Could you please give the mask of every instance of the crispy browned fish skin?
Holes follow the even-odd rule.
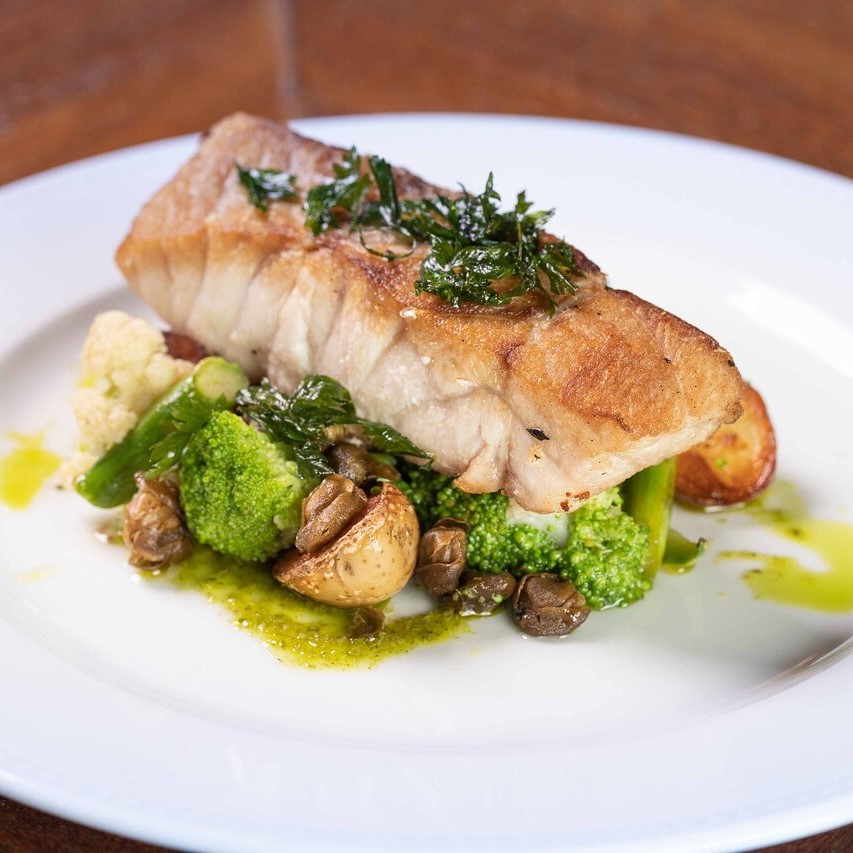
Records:
[[[391,263],[365,251],[357,237],[339,228],[315,238],[304,228],[300,204],[275,203],[266,215],[253,208],[236,177],[234,162],[295,173],[301,191],[327,178],[342,152],[292,133],[279,124],[238,114],[219,123],[179,174],[144,207],[116,257],[131,286],[173,327],[200,340],[208,349],[240,362],[251,374],[265,374],[286,391],[308,372],[330,374],[349,387],[361,414],[393,425],[435,456],[438,469],[460,475],[456,483],[469,491],[504,491],[528,509],[541,512],[572,508],[581,500],[619,483],[636,471],[685,450],[740,414],[741,378],[728,352],[703,332],[627,292],[607,289],[600,269],[576,251],[583,277],[578,295],[560,298],[560,313],[550,319],[543,298],[533,293],[499,309],[466,304],[457,310],[431,295],[416,296],[413,287],[424,251]],[[417,196],[436,190],[403,170],[396,171],[402,195]],[[374,245],[393,238],[369,234]]]

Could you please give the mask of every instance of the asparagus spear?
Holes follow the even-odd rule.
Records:
[[[661,567],[671,572],[679,573],[689,571],[704,551],[707,543],[703,538],[695,542],[687,538],[670,526],[670,520],[675,488],[676,462],[674,458],[637,473],[626,482],[624,490],[624,507],[638,523],[645,524],[649,530],[649,551],[645,571],[648,577],[653,577]]]
[[[156,465],[162,471],[175,462],[189,435],[180,436],[201,427],[215,410],[233,407],[237,392],[250,383],[240,366],[219,357],[208,357],[198,362],[192,374],[165,392],[142,416],[136,425],[121,442],[113,447],[74,483],[76,490],[91,503],[98,507],[109,508],[127,503],[136,491],[134,475]]]
[[[665,570],[674,573],[683,573],[692,569],[698,559],[704,552],[707,544],[706,540],[702,538],[694,542],[670,527],[667,537],[662,563]]]
[[[626,481],[624,491],[624,508],[638,523],[647,525],[649,532],[649,550],[645,570],[647,577],[654,577],[662,564],[668,536],[675,481],[675,459],[673,458],[639,472]]]

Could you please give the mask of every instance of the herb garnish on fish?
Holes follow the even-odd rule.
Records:
[[[370,176],[361,171],[361,158],[354,147],[345,154],[343,163],[333,165],[334,178],[309,190],[306,197],[305,208],[305,225],[316,236],[330,227],[339,227],[345,218],[351,218],[355,212],[359,211],[370,188]]]
[[[392,168],[386,160],[375,156],[368,157],[369,173],[363,169],[363,158],[351,147],[341,163],[333,165],[334,178],[308,190],[304,207],[306,225],[316,236],[331,227],[342,227],[347,220],[368,251],[394,261],[410,254],[417,242],[429,242],[431,250],[422,262],[420,276],[415,285],[416,293],[430,292],[457,307],[463,302],[500,306],[533,289],[546,295],[552,314],[555,307],[554,296],[577,292],[571,276],[579,274],[571,247],[563,241],[547,237],[542,230],[555,211],[533,211],[524,191],[518,194],[514,209],[499,211],[500,195],[494,190],[492,173],[488,177],[484,191],[476,197],[463,188],[458,196],[439,195],[421,199],[399,199]],[[247,186],[252,204],[266,211],[268,200],[292,199],[296,196],[276,195],[276,173],[292,184],[291,177],[271,170],[247,170],[239,168],[241,181]],[[381,228],[412,240],[412,249],[401,253],[373,248],[364,237],[365,228]],[[268,193],[263,182],[255,180],[251,185],[243,178],[246,172],[261,173],[274,189]],[[508,283],[499,290],[492,285],[498,281]]]
[[[291,201],[297,199],[297,194],[294,177],[290,175],[277,170],[241,166],[235,163],[241,184],[246,187],[250,200],[254,206],[263,211],[267,211],[269,200],[284,200]]]
[[[465,191],[456,199],[443,196],[416,202],[403,202],[403,231],[429,240],[431,251],[422,263],[420,279],[415,284],[416,293],[431,292],[457,307],[463,301],[492,305],[504,305],[513,298],[537,289],[546,296],[552,313],[555,307],[553,296],[576,292],[577,287],[570,278],[577,270],[571,247],[563,241],[545,239],[542,228],[554,211],[534,211],[524,192],[518,194],[515,207],[506,211],[499,211],[500,195],[493,189],[493,177],[490,173],[483,193],[475,197]],[[511,281],[507,288],[498,290],[493,287],[494,281]]]

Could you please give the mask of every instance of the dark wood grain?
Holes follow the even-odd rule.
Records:
[[[313,52],[294,51],[294,69],[302,84],[294,105],[307,115],[358,111],[453,110],[555,115],[660,128],[756,148],[853,176],[853,122],[850,105],[853,94],[853,2],[804,3],[799,0],[631,0],[589,0],[583,3],[530,0],[496,3],[491,0],[434,0],[413,6],[393,0],[316,0],[294,4],[293,44],[313,44]],[[339,46],[349,42],[357,32],[357,52],[342,54]]]
[[[577,0],[568,3],[551,0],[435,0],[410,4],[392,0],[247,0],[225,3],[214,0],[97,0],[0,1],[0,183],[83,156],[138,142],[199,129],[237,108],[275,116],[411,110],[441,110],[555,115],[653,127],[716,139],[781,155],[853,177],[853,60],[853,2],[789,0]]]
[[[237,108],[273,116],[431,110],[555,115],[652,127],[716,139],[791,158],[853,177],[853,4],[848,0],[488,0],[401,2],[397,0],[81,0],[0,0],[0,184],[85,156],[153,139],[202,129]],[[102,833],[0,798],[0,852],[37,853],[48,849],[118,853],[150,853],[157,848]],[[769,849],[773,853],[822,853],[853,850],[853,825]]]
[[[0,15],[0,184],[55,165],[132,144],[203,129],[223,115],[238,109],[261,113],[278,112],[274,43],[270,29],[271,19],[266,4],[258,2],[223,3],[212,0],[74,0],[40,0],[36,2],[12,2],[13,14]],[[0,0],[0,11],[10,3]]]

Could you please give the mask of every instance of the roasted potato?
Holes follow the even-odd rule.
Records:
[[[419,523],[414,508],[406,496],[394,484],[384,483],[378,494],[370,497],[360,518],[338,534],[336,538],[314,551],[301,553],[295,549],[287,552],[273,567],[273,574],[282,584],[315,600],[341,607],[354,607],[376,604],[393,596],[405,586],[414,571],[418,553]]]
[[[758,392],[751,386],[747,386],[742,399],[743,413],[735,423],[722,426],[707,439],[677,457],[675,493],[678,500],[697,506],[722,506],[741,503],[755,496],[770,484],[776,468],[776,444],[774,431],[763,400]]]

